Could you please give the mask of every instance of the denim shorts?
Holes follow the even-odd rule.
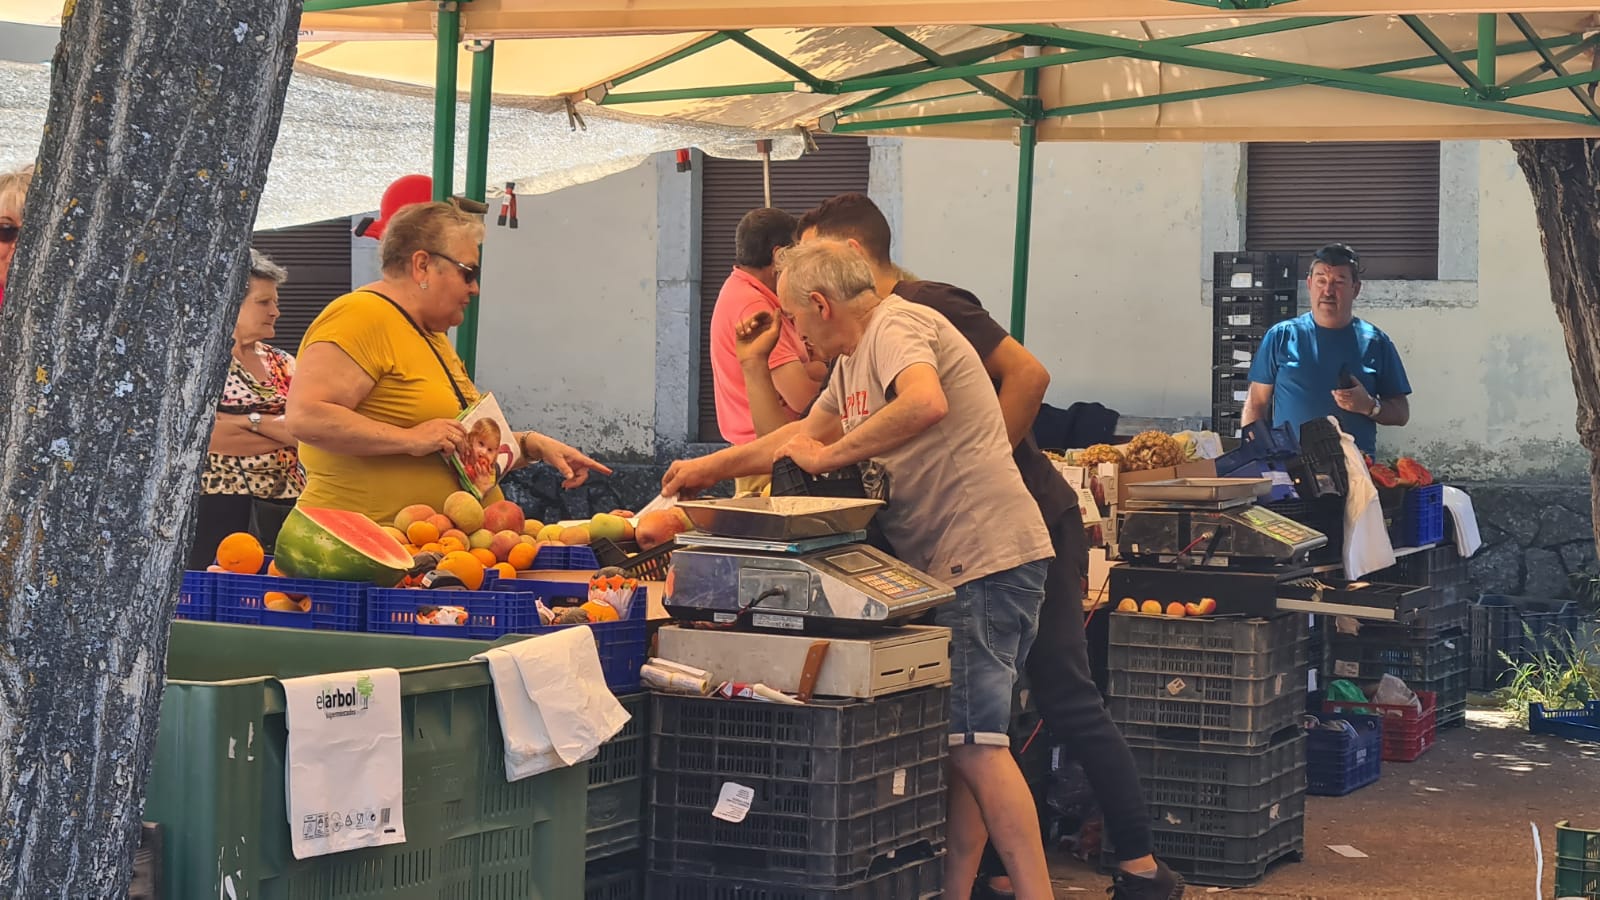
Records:
[[[934,623],[951,629],[952,700],[949,743],[1008,746],[1013,688],[1036,633],[1049,560],[1038,560],[980,578],[957,587],[955,600],[934,609]]]

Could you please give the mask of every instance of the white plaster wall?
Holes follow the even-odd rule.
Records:
[[[647,165],[551,194],[518,197],[519,229],[496,227],[497,204],[491,204],[484,250],[485,261],[476,382],[497,395],[513,424],[542,430],[595,455],[614,461],[653,453],[656,367],[657,187],[655,167]]]
[[[1051,143],[1038,147],[1026,343],[1053,373],[1047,401],[1063,407],[1077,400],[1096,400],[1132,416],[1209,415],[1210,309],[1202,304],[1197,274],[1201,247],[1201,144],[1085,144]],[[902,262],[919,277],[956,283],[976,292],[998,322],[1009,325],[1018,148],[1002,142],[907,140],[901,146],[904,184]]]

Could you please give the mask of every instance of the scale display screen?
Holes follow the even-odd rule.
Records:
[[[882,563],[869,555],[859,551],[849,551],[826,557],[826,561],[848,575],[857,575],[881,567]]]

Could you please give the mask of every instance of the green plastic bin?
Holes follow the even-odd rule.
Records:
[[[158,744],[147,796],[145,819],[163,825],[164,895],[171,900],[209,897],[230,900],[555,900],[583,897],[588,763],[509,783],[504,778],[502,739],[487,666],[464,659],[493,644],[486,642],[266,628],[176,620],[172,627]],[[295,860],[291,852],[284,783],[286,739],[284,696],[277,678],[382,666],[401,670],[405,843]]]

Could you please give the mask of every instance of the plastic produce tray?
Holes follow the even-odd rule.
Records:
[[[571,810],[583,809],[588,762],[507,783],[503,743],[488,666],[463,659],[489,645],[355,633],[273,630],[194,622],[174,622],[166,661],[168,672],[144,818],[163,826],[163,879],[167,898],[317,898],[321,900],[438,900],[443,897],[506,900],[531,897],[574,898],[583,896],[583,834],[570,824]],[[407,842],[296,860],[291,851],[285,784],[286,723],[283,691],[276,679],[374,667],[394,667],[400,670],[403,795]],[[217,865],[219,851],[228,854],[227,866]]]
[[[1215,292],[1213,308],[1215,332],[1221,334],[1231,333],[1235,329],[1262,329],[1286,320],[1295,318],[1298,314],[1298,302],[1295,288],[1291,288],[1279,292],[1267,293]]]
[[[586,859],[591,863],[599,858],[642,849],[642,832],[647,736],[644,718],[649,711],[648,694],[640,692],[617,698],[631,716],[620,733],[601,746],[595,758],[590,763],[587,802]]]
[[[1305,772],[1300,770],[1283,777],[1269,786],[1279,793],[1266,805],[1247,812],[1237,812],[1207,807],[1197,807],[1152,803],[1150,807],[1152,828],[1167,832],[1181,832],[1222,837],[1262,833],[1289,819],[1300,818],[1304,813],[1306,788]]]
[[[214,573],[203,571],[186,570],[182,576],[175,618],[196,621],[213,621],[215,616],[213,593],[214,587]]]
[[[1529,729],[1531,733],[1556,735],[1568,739],[1600,742],[1600,701],[1590,700],[1583,709],[1547,711],[1542,703],[1529,702]]]
[[[1306,743],[1296,728],[1289,732],[1295,736],[1281,741],[1264,751],[1236,754],[1136,745],[1130,745],[1147,803],[1202,808],[1234,812],[1250,812],[1268,805],[1305,784]]]
[[[1316,728],[1307,731],[1307,792],[1312,795],[1329,796],[1342,796],[1378,780],[1381,774],[1383,728],[1381,716],[1344,716],[1353,730]]]
[[[775,884],[761,876],[733,878],[661,872],[653,868],[649,877],[649,900],[934,900],[942,896],[942,849],[930,856],[915,856],[886,862],[899,862],[897,866],[848,886],[839,888]]]
[[[601,567],[595,551],[587,546],[558,546],[548,544],[538,550],[532,569],[541,570],[567,570],[571,571],[592,570]]]
[[[211,573],[213,586],[212,595],[216,622],[290,628],[341,631],[361,631],[364,619],[366,595],[370,586],[360,583],[225,573]],[[293,596],[302,595],[312,598],[312,609],[308,612],[279,612],[265,609],[264,594],[275,591]]]
[[[1273,674],[1279,659],[1274,653],[1305,637],[1305,615],[1290,613],[1264,618],[1217,617],[1183,618],[1117,613],[1110,618],[1109,644],[1113,654],[1129,648],[1145,648],[1155,653],[1145,654],[1131,650],[1121,657],[1138,671],[1145,671],[1257,677]]]
[[[1213,409],[1242,409],[1242,405],[1248,400],[1247,396],[1250,385],[1248,374],[1241,370],[1224,367],[1217,369],[1217,375],[1213,382]]]
[[[1434,484],[1424,487],[1405,489],[1397,505],[1385,504],[1384,515],[1390,521],[1389,530],[1391,541],[1395,547],[1423,547],[1441,542],[1444,538],[1443,484]],[[1388,490],[1382,490],[1380,496],[1386,494]]]
[[[644,876],[645,868],[643,852],[634,852],[590,860],[585,869],[584,900],[642,900],[645,896]]]
[[[1438,587],[1464,584],[1468,579],[1468,568],[1467,559],[1461,556],[1454,544],[1444,544],[1401,557],[1394,566],[1372,574],[1370,579],[1390,583],[1420,585]]]
[[[1328,677],[1377,682],[1385,674],[1392,674],[1404,680],[1415,689],[1417,683],[1432,681],[1451,675],[1466,672],[1470,665],[1470,641],[1461,629],[1428,638],[1395,639],[1380,635],[1370,637],[1365,633],[1355,636],[1330,634],[1328,638]]]
[[[1427,691],[1415,691],[1423,707],[1420,713],[1411,706],[1352,701],[1324,701],[1324,715],[1338,717],[1351,714],[1362,716],[1377,715],[1383,718],[1383,761],[1410,762],[1418,758],[1437,741],[1437,695]]]
[[[1265,834],[1224,837],[1157,830],[1152,833],[1154,854],[1193,884],[1229,887],[1244,887],[1257,883],[1273,865],[1281,861],[1302,859],[1304,850],[1304,815],[1280,822]],[[1115,865],[1114,849],[1108,840],[1102,856],[1102,867],[1109,868]]]
[[[1276,733],[1295,722],[1304,705],[1303,694],[1290,692],[1261,706],[1223,703],[1169,701],[1112,697],[1109,703],[1110,715],[1128,739],[1143,741],[1150,740],[1247,748],[1267,746]]]
[[[1511,666],[1523,659],[1521,624],[1517,609],[1508,598],[1487,595],[1469,606],[1469,623],[1471,646],[1469,686],[1474,690],[1487,691],[1501,687]],[[1501,658],[1501,652],[1510,657],[1510,664]]]
[[[1214,349],[1213,358],[1214,368],[1221,369],[1225,368],[1247,374],[1266,330],[1261,328],[1259,335],[1241,336],[1236,334],[1215,336],[1213,342]]]
[[[1571,650],[1574,637],[1581,631],[1581,618],[1576,604],[1570,601],[1523,598],[1511,598],[1518,609],[1520,624],[1519,630],[1524,660],[1531,660],[1534,656],[1548,653],[1563,656]]]
[[[1245,290],[1297,290],[1299,278],[1298,255],[1290,252],[1268,251],[1218,251],[1213,254],[1213,294]],[[1249,275],[1250,286],[1246,287],[1233,287],[1233,277],[1237,275]]]
[[[1261,706],[1284,696],[1286,692],[1303,691],[1307,682],[1302,643],[1298,642],[1285,648],[1288,654],[1303,659],[1292,668],[1259,678],[1166,674],[1120,671],[1113,663],[1110,667],[1109,696],[1133,699],[1156,699],[1163,703],[1201,702]]]
[[[1600,898],[1600,831],[1574,828],[1566,821],[1556,823],[1556,849],[1555,896],[1559,898],[1571,897]]]

